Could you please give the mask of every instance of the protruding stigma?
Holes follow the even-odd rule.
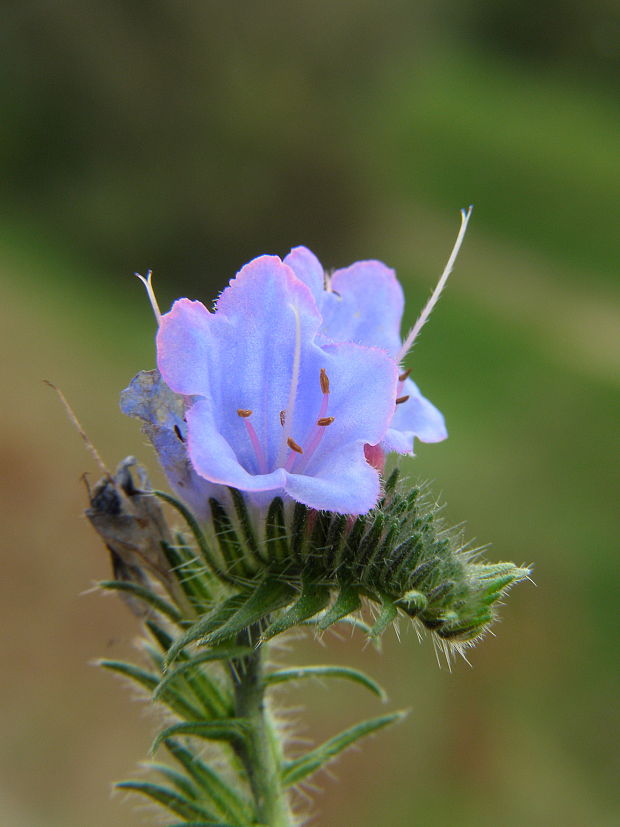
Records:
[[[323,394],[330,394],[330,385],[328,376],[325,369],[321,368],[320,371],[320,382],[321,390]]]
[[[239,417],[243,418],[247,418],[251,416],[253,412],[252,410],[248,409],[237,409],[237,413]]]
[[[316,424],[321,427],[325,427],[328,426],[333,423],[335,417],[331,416],[329,417],[322,417],[317,420]]]
[[[290,449],[300,454],[303,454],[303,449],[291,438],[293,437],[288,437],[287,442],[288,445]]]
[[[397,363],[402,361],[413,345],[422,328],[428,319],[440,296],[451,273],[465,236],[469,220],[473,209],[473,204],[466,210],[461,210],[461,225],[454,245],[447,263],[441,276],[428,301],[395,357]]]
[[[145,277],[138,273],[133,274],[140,279],[144,285],[158,325],[160,324],[162,315],[156,298],[152,284],[152,270],[148,269],[146,277]]]

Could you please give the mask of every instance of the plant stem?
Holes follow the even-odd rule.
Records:
[[[265,700],[266,685],[263,678],[263,645],[254,649],[252,654],[232,662],[231,671],[235,692],[235,715],[250,721],[250,731],[242,746],[238,747],[238,755],[246,770],[254,799],[259,822],[270,827],[292,827],[293,821],[286,791],[282,784],[281,768],[283,760],[280,738]],[[253,626],[247,629],[238,636],[238,644],[251,647],[259,634],[258,628]]]

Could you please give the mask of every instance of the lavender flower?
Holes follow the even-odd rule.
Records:
[[[168,388],[188,399],[186,426],[187,454],[194,472],[210,483],[229,486],[251,494],[285,495],[312,508],[340,513],[361,514],[373,508],[380,491],[379,474],[365,459],[364,445],[375,445],[383,439],[394,413],[398,382],[397,364],[381,349],[349,342],[331,343],[319,332],[323,321],[310,289],[276,256],[261,256],[244,267],[221,295],[213,314],[201,303],[180,298],[161,319],[157,340],[158,368]],[[131,408],[125,395],[124,410]],[[163,457],[164,467],[169,460],[169,454]]]
[[[323,317],[322,332],[326,339],[337,341],[347,341],[381,348],[397,360],[402,347],[400,330],[404,306],[403,292],[394,271],[381,262],[373,260],[357,262],[346,268],[327,274],[314,254],[302,245],[294,248],[284,260],[311,290]],[[447,435],[443,416],[435,406],[423,396],[418,387],[409,376],[410,371],[400,371],[397,393],[397,406],[389,428],[381,445],[385,452],[413,453],[415,437],[427,443],[443,441]]]

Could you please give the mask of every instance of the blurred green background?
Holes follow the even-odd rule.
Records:
[[[0,35],[1,173],[0,271],[3,384],[0,443],[3,484],[2,635],[0,821],[13,827],[70,827],[151,824],[148,809],[110,794],[110,781],[130,776],[148,749],[153,721],[118,682],[89,665],[93,657],[130,654],[138,625],[117,600],[83,592],[108,573],[106,554],[80,515],[87,499],[79,475],[98,472],[43,378],[61,385],[110,467],[129,452],[157,465],[135,424],[118,413],[118,392],[138,369],[152,367],[154,321],[133,271],[153,267],[161,305],[181,295],[210,300],[244,262],[264,251],[283,255],[295,244],[308,244],[329,268],[375,256],[397,268],[408,295],[408,323],[412,322],[445,262],[458,227],[458,208],[475,203],[473,221],[449,289],[410,359],[415,379],[446,415],[451,439],[440,445],[422,446],[405,471],[434,481],[452,521],[468,520],[468,533],[492,544],[489,557],[535,564],[535,583],[518,586],[495,633],[449,671],[405,623],[377,655],[358,638],[303,643],[281,660],[345,660],[381,677],[394,707],[412,707],[407,723],[366,743],[319,778],[314,825],[461,826],[616,825],[619,727],[617,710],[618,460],[613,456],[620,408],[618,259],[620,14],[612,0],[439,0],[272,2],[26,0],[4,6]],[[316,685],[284,697],[314,741],[378,709],[355,688]]]

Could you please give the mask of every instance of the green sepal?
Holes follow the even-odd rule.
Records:
[[[252,570],[245,558],[243,545],[240,541],[235,528],[225,508],[217,499],[211,497],[209,501],[214,532],[219,548],[227,570],[228,579],[233,583],[235,578],[250,576]]]
[[[275,497],[270,503],[265,522],[265,541],[267,557],[280,563],[286,560],[289,552],[288,538],[287,534],[283,498],[279,497]]]
[[[187,546],[183,535],[179,533],[176,537],[177,545],[162,542],[162,548],[170,569],[180,587],[192,605],[200,611],[213,601],[213,591],[210,583],[212,575],[200,558],[195,555],[191,547]]]
[[[252,806],[194,753],[173,739],[167,739],[165,745],[169,752],[184,769],[198,787],[212,800],[213,804],[222,815],[244,825],[250,824],[255,820]]]
[[[132,680],[152,693],[159,683],[158,677],[136,666],[120,661],[100,660],[98,664],[104,668],[117,673]],[[180,693],[168,688],[161,696],[160,700],[168,706],[181,717],[187,720],[196,721],[203,719],[203,713],[192,704]]]
[[[379,616],[371,628],[370,633],[371,637],[380,638],[389,625],[391,625],[395,619],[398,613],[397,607],[394,602],[384,595],[382,595],[382,607]]]
[[[177,510],[184,519],[192,534],[197,544],[203,558],[213,573],[219,578],[223,575],[221,568],[210,549],[205,536],[196,519],[189,509],[179,500],[167,493],[155,489],[152,493],[156,496],[169,504]]]
[[[319,630],[323,631],[346,616],[358,610],[360,606],[360,602],[359,589],[352,586],[342,585],[339,593],[334,603],[326,612],[320,620],[318,624]]]
[[[117,591],[129,593],[136,597],[154,609],[160,614],[167,617],[172,621],[177,624],[182,620],[182,615],[175,607],[159,595],[150,589],[140,584],[128,581],[109,580],[99,581],[99,587],[104,590],[109,591]]]
[[[194,819],[199,818],[208,819],[207,823],[213,825],[212,814],[198,803],[190,800],[175,791],[156,783],[140,781],[128,781],[115,784],[116,788],[140,793],[150,798],[185,819]]]
[[[324,609],[330,600],[330,589],[324,585],[308,582],[303,585],[301,595],[297,601],[270,625],[262,635],[262,640],[267,640],[286,631],[292,627],[300,624]]]
[[[400,711],[364,721],[340,733],[336,736],[326,741],[320,746],[297,759],[286,763],[283,772],[283,783],[287,786],[295,785],[316,772],[361,738],[369,735],[384,727],[401,720],[406,716],[408,712]]]
[[[261,555],[261,550],[257,540],[247,507],[245,498],[242,492],[234,488],[229,488],[233,503],[234,508],[239,522],[246,552],[246,557],[248,552],[253,556],[259,568],[266,562]]]
[[[338,678],[353,681],[363,686],[379,697],[382,701],[386,701],[386,694],[379,684],[363,672],[354,668],[326,665],[317,665],[304,667],[290,667],[269,673],[265,677],[266,684],[270,685],[309,678]]]
[[[201,720],[174,724],[161,731],[156,737],[151,748],[151,753],[155,753],[163,741],[169,738],[177,736],[190,736],[208,740],[229,742],[233,744],[242,742],[250,727],[249,720],[241,718],[226,718],[207,721]]]

